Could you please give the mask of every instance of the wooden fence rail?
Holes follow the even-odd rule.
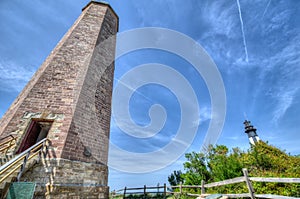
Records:
[[[182,194],[184,193],[183,189],[201,189],[201,195],[197,194],[185,193],[192,196],[204,196],[210,194],[205,194],[205,189],[215,187],[244,182],[246,182],[247,187],[249,192],[240,194],[221,194],[230,198],[249,198],[253,199],[258,198],[275,199],[273,198],[280,199],[300,199],[300,198],[286,196],[266,194],[255,194],[255,190],[253,188],[251,181],[257,182],[280,183],[300,183],[300,178],[275,178],[253,177],[249,177],[247,169],[244,168],[243,171],[244,176],[226,180],[207,184],[203,180],[200,185],[185,185],[181,184],[177,186],[166,187],[165,183],[164,186],[148,187],[147,188],[145,184],[144,187],[134,188],[130,188],[126,187],[123,189],[116,191],[112,197],[119,195],[123,195],[124,199],[126,198],[126,195],[133,194],[138,194],[143,195],[143,198],[146,198],[148,192],[149,193],[163,194],[164,198],[169,194]],[[150,189],[157,189],[158,191],[146,191]],[[175,189],[180,189],[176,192],[169,191]],[[159,190],[163,188],[163,191],[160,191]],[[299,192],[300,195],[300,189]],[[123,192],[123,194],[120,193]]]
[[[155,186],[151,186],[147,187],[145,184],[143,187],[132,188],[126,187],[123,189],[115,191],[112,195],[112,199],[113,198],[117,196],[123,195],[123,198],[126,198],[126,195],[139,195],[143,198],[147,198],[147,194],[154,194],[159,195],[157,194],[162,194],[163,198],[166,198],[167,192],[167,187],[165,183],[163,186],[158,186],[160,185]],[[124,193],[119,193],[122,192]]]

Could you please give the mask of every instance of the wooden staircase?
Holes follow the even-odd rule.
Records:
[[[16,156],[12,154],[7,154],[1,157],[0,158],[0,166],[4,165],[4,164]]]
[[[30,168],[35,164],[39,162],[42,157],[42,154],[45,158],[46,157],[48,145],[48,140],[49,139],[45,138],[21,153],[16,155],[6,155],[2,157],[1,158],[4,164],[0,166],[0,199],[5,198],[5,197],[10,186],[12,182],[19,181],[23,173]]]
[[[16,146],[16,137],[13,135],[9,135],[2,138],[0,138],[0,166],[1,166],[7,162],[15,156],[11,150],[12,149]]]

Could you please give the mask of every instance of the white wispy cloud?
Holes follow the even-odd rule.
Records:
[[[238,32],[237,31],[236,32],[238,23],[237,25],[238,20],[236,20],[238,16],[238,15],[234,16],[235,12],[235,5],[223,5],[225,4],[217,1],[213,1],[205,10],[204,9],[202,14],[203,20],[208,21],[210,25],[209,31],[205,32],[203,38],[207,37],[226,36],[226,38],[230,39],[235,38]]]
[[[250,44],[255,44],[257,51],[251,51],[251,64],[244,63],[241,57],[236,59],[233,64],[235,67],[230,67],[229,74],[239,70],[240,74],[255,71],[258,76],[253,75],[251,78],[255,88],[251,94],[252,96],[252,108],[260,107],[262,103],[265,103],[263,99],[268,100],[268,104],[271,108],[269,113],[272,123],[277,124],[282,119],[283,119],[288,109],[292,107],[295,100],[296,95],[299,90],[300,80],[299,81],[300,70],[299,66],[300,60],[300,49],[299,45],[300,39],[299,33],[299,28],[292,26],[289,22],[293,16],[291,10],[279,7],[269,8],[268,18],[260,22],[260,25],[256,25],[258,19],[252,19],[248,20],[249,25],[253,27],[253,31],[251,33],[258,38],[262,37],[263,39],[259,45],[253,40]]]
[[[193,122],[193,125],[197,126],[202,124],[200,123],[207,121],[211,119],[211,111],[210,107],[204,106],[202,107],[200,107],[200,114],[198,119]]]
[[[300,69],[298,64],[300,63],[300,49],[299,45],[300,40],[300,36],[299,36],[292,39],[283,49],[268,60],[265,60],[265,62],[268,62],[270,66],[265,69],[263,77],[265,79],[270,79],[271,74],[276,74],[276,82],[273,82],[273,86],[268,90],[270,90],[269,94],[276,102],[273,113],[273,122],[277,123],[279,119],[281,119],[289,108],[290,108],[294,101],[295,96],[299,89],[300,82],[299,77],[300,73]]]
[[[34,71],[30,68],[23,67],[15,64],[16,63],[11,62],[7,62],[0,60],[0,75],[1,73],[0,80],[0,86],[1,84],[0,90],[12,92],[12,91],[16,92],[20,92],[22,89],[26,84],[34,73]]]
[[[273,113],[273,122],[277,123],[277,121],[283,117],[288,109],[289,109],[294,101],[295,94],[296,94],[299,89],[300,88],[293,88],[295,89],[290,89],[286,91],[281,91],[277,94],[273,97],[275,97],[277,101],[277,106],[276,104],[275,109]]]
[[[214,60],[220,69],[222,69],[228,73],[232,73],[232,71],[236,69],[236,65],[245,65],[245,55],[243,41],[243,36],[241,33],[239,14],[237,7],[236,2],[230,3],[232,4],[216,1],[211,3],[204,11],[202,21],[206,21],[210,24],[208,29],[204,32],[201,38],[199,38],[198,42],[203,45],[210,55]],[[249,26],[246,23],[245,26]]]
[[[225,140],[226,139],[228,139],[236,141],[245,136],[226,136]]]

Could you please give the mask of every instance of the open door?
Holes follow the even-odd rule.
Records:
[[[24,138],[23,139],[21,144],[17,152],[16,152],[17,154],[22,152],[34,145],[34,144],[47,137],[49,131],[53,122],[54,121],[44,120],[41,121],[37,120],[32,120],[29,125],[29,127],[28,127]]]

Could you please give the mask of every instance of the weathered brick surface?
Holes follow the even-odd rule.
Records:
[[[17,134],[17,147],[11,151],[15,153],[25,135],[26,129],[32,119],[50,119],[54,120],[47,136],[51,142],[48,158],[69,160],[79,163],[78,167],[89,163],[94,165],[94,169],[106,167],[106,171],[101,173],[101,184],[107,186],[107,172],[108,144],[110,125],[111,101],[114,66],[115,36],[113,37],[116,33],[118,29],[118,18],[112,9],[107,5],[102,3],[91,1],[84,9],[81,15],[47,58],[24,89],[20,94],[0,121],[0,137],[10,134]],[[63,176],[65,178],[54,177],[51,182],[56,187],[56,191],[60,189],[58,185],[67,180],[71,181],[74,180],[80,181],[84,179],[82,175],[76,175],[80,172],[92,179],[92,173],[86,172],[82,170],[73,170],[72,174]],[[46,180],[37,177],[34,181],[41,183]],[[93,187],[97,190],[106,190],[107,188]],[[45,172],[43,177],[47,179],[49,173]],[[56,167],[57,170],[63,169],[66,167]]]
[[[75,146],[73,143],[66,143],[64,152],[62,157],[70,159],[75,157],[82,161],[86,161],[87,157],[75,155],[77,150],[83,150],[84,145],[90,148],[94,158],[103,163],[107,163],[107,156],[100,155],[104,151],[108,151],[109,128],[110,126],[111,100],[114,66],[114,47],[115,39],[111,37],[113,28],[116,23],[113,13],[108,10],[104,19],[102,28],[97,41],[96,49],[93,54],[87,74],[80,95],[77,104],[70,130],[71,133],[68,134],[68,140],[77,141]],[[80,134],[78,135],[76,140],[76,133]],[[101,114],[101,118],[99,118],[99,113]]]

